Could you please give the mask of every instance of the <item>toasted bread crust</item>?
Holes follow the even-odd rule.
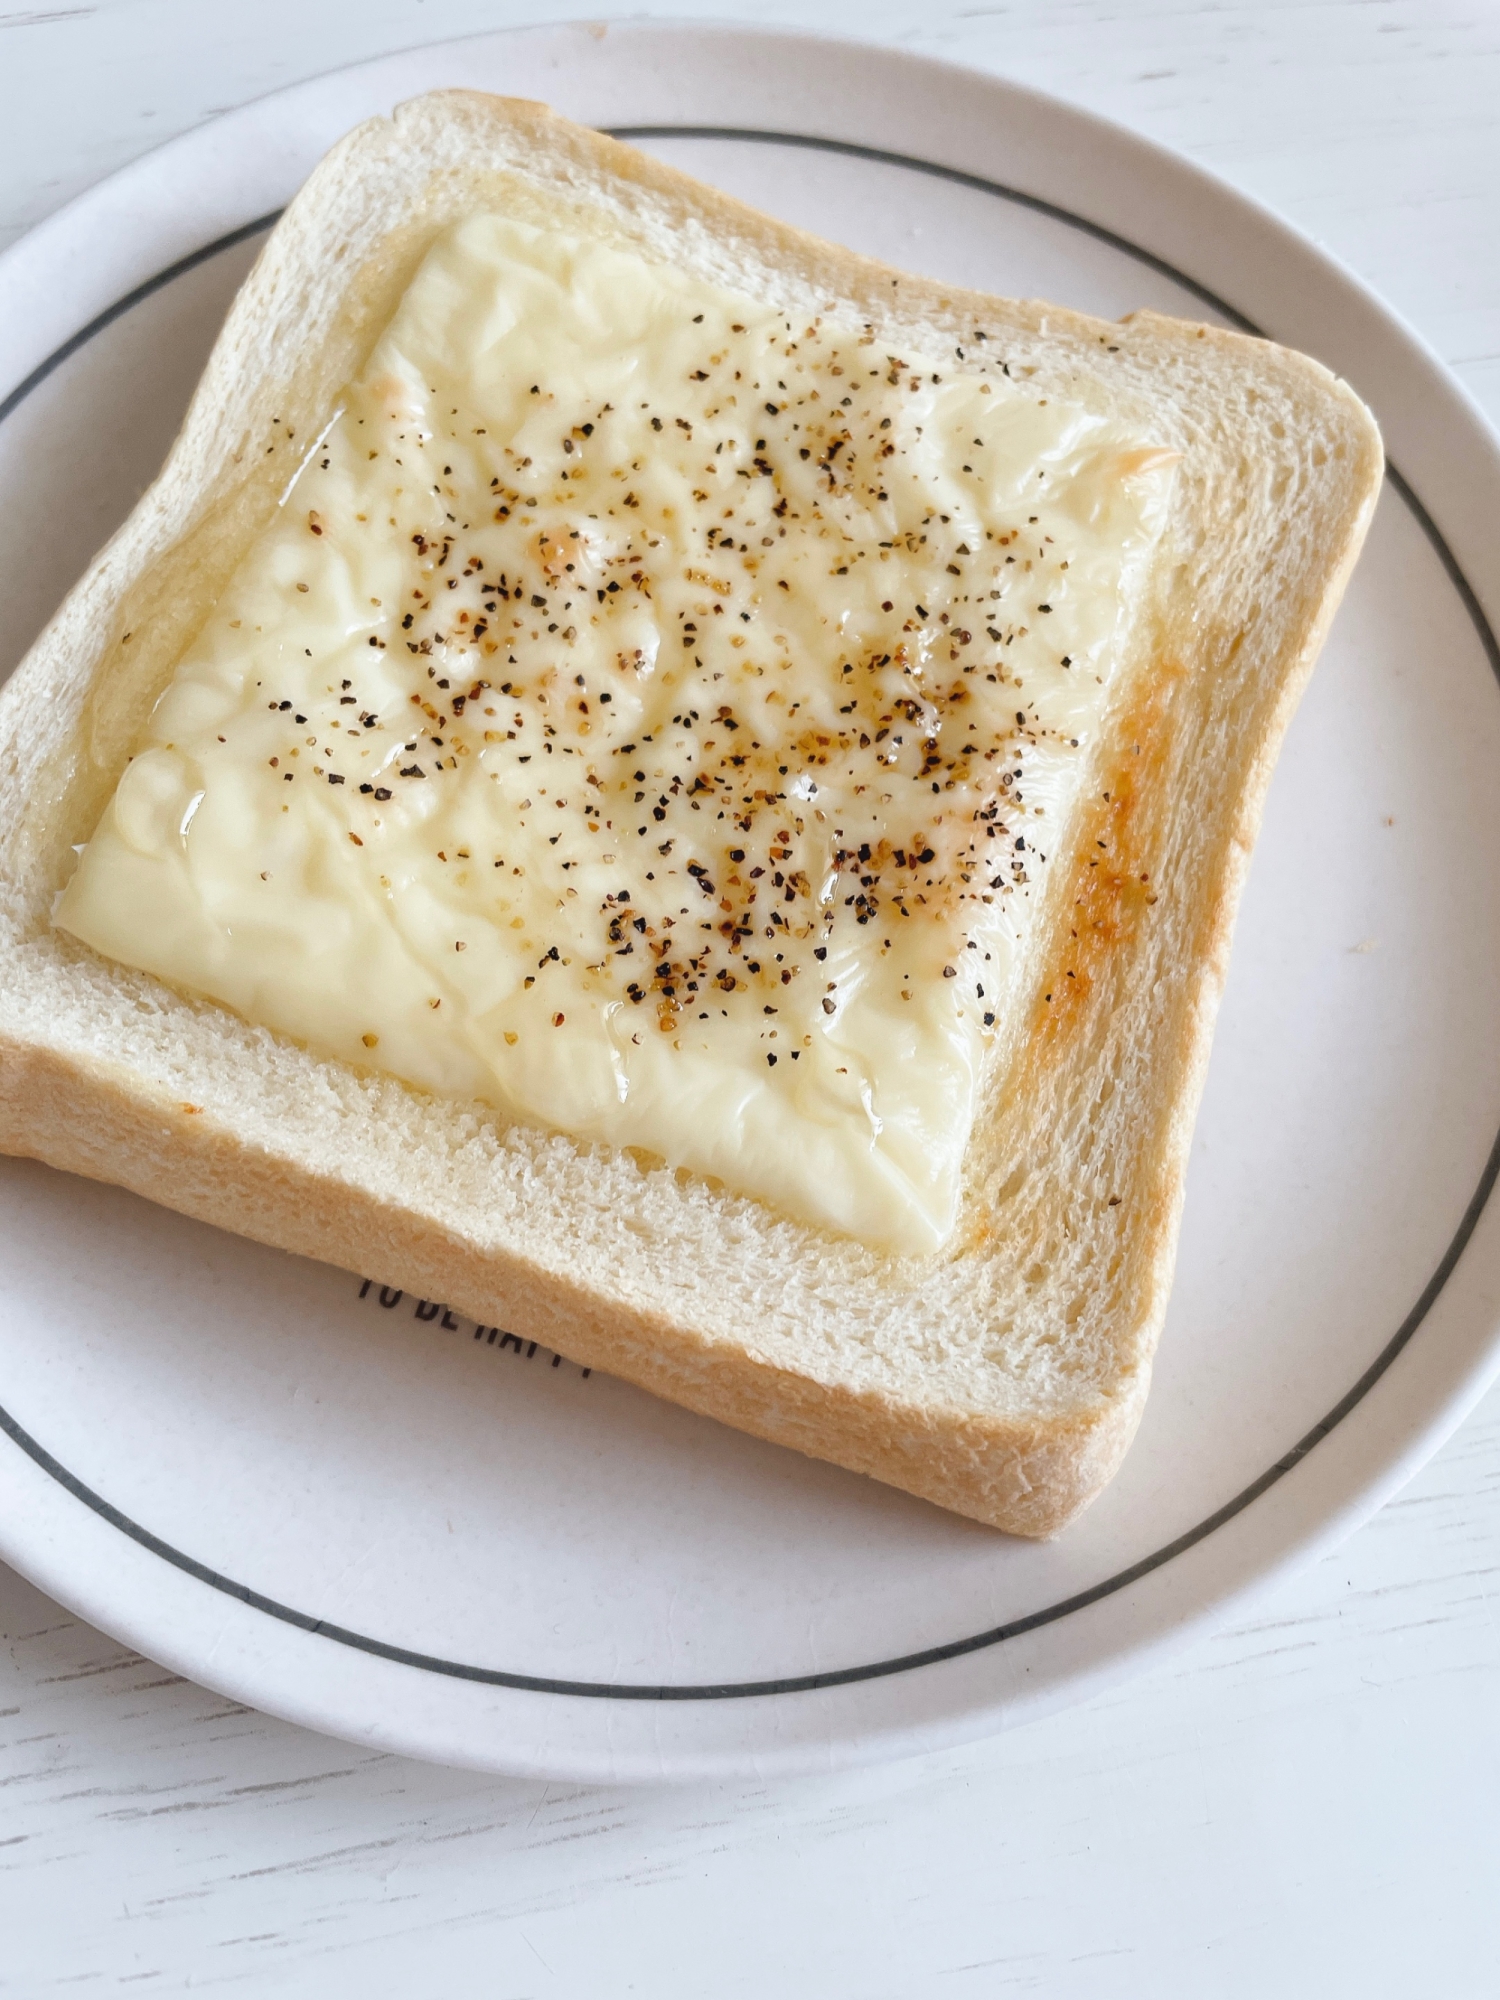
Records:
[[[1364,407],[1318,365],[1262,342],[1144,314],[1116,328],[1052,307],[982,298],[906,277],[774,222],[627,148],[518,101],[442,92],[359,129],[331,153],[284,217],[237,301],[166,469],[0,695],[0,794],[10,806],[0,863],[0,1148],[127,1187],[185,1213],[456,1306],[707,1414],[1022,1535],[1050,1535],[1086,1505],[1117,1468],[1139,1421],[1171,1277],[1189,1146],[1237,905],[1275,756],[1361,543],[1381,482],[1380,440]],[[150,701],[288,476],[287,445],[263,449],[272,410],[305,433],[381,329],[425,246],[455,216],[486,205],[576,223],[801,308],[838,300],[910,346],[937,348],[984,326],[990,355],[1101,409],[1128,410],[1185,453],[1176,507],[1138,660],[1127,662],[1085,809],[1052,867],[1041,978],[1019,1043],[999,1067],[971,1146],[960,1230],[935,1259],[896,1260],[776,1216],[752,1201],[347,1068],[100,958],[49,928],[51,900],[112,787]]]

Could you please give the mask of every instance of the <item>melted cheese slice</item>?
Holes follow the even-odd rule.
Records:
[[[329,1054],[592,1141],[634,1147],[888,1251],[931,1252],[951,1233],[985,1055],[1025,999],[1033,905],[1065,830],[1166,503],[1171,457],[1128,429],[967,367],[890,351],[855,323],[796,319],[608,246],[479,215],[435,242],[386,332],[177,669],[58,907],[55,921],[96,948]]]

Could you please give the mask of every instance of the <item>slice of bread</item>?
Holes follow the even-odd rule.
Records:
[[[0,1148],[125,1186],[187,1214],[454,1305],[699,1411],[1021,1535],[1055,1533],[1115,1471],[1139,1421],[1170,1283],[1189,1143],[1240,892],[1275,754],[1358,551],[1382,481],[1381,442],[1358,398],[1313,361],[1270,344],[1145,313],[1114,326],[1046,305],[985,298],[905,276],[772,221],[644,156],[527,103],[458,92],[427,96],[355,131],[330,154],[286,213],[235,303],[165,469],[0,695]],[[983,325],[987,366],[1105,414],[1125,414],[1182,454],[1134,660],[1120,677],[1087,797],[1057,852],[1021,1034],[994,1076],[969,1146],[958,1230],[935,1256],[890,1258],[714,1185],[341,1064],[99,956],[50,924],[52,907],[180,654],[283,491],[341,384],[355,374],[437,233],[481,209],[589,233],[800,314],[839,306],[909,353],[943,355]]]

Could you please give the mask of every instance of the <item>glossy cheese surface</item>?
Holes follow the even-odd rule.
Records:
[[[1062,839],[1165,511],[1172,457],[1129,429],[965,365],[892,352],[853,322],[800,320],[597,242],[479,215],[438,239],[379,344],[184,657],[57,907],[56,921],[97,949],[335,1056],[595,1142],[632,1147],[887,1251],[927,1253],[951,1232],[986,1050],[1025,1001],[1031,922],[1050,854]]]

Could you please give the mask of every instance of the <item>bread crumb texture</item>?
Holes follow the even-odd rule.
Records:
[[[1116,326],[1048,306],[942,290],[787,228],[536,105],[454,91],[422,98],[349,135],[288,209],[236,302],[164,471],[0,695],[0,747],[10,804],[0,847],[0,1144],[262,1240],[436,1298],[715,1417],[1019,1534],[1055,1533],[1109,1480],[1138,1423],[1169,1286],[1187,1156],[1233,920],[1274,757],[1361,542],[1381,481],[1379,434],[1354,394],[1314,362],[1271,344],[1141,313]],[[173,670],[277,502],[338,386],[355,377],[427,249],[451,223],[481,211],[594,235],[800,318],[836,309],[903,354],[944,359],[961,343],[974,366],[1123,423],[1179,456],[1129,666],[1113,687],[1067,842],[1055,854],[1013,1042],[991,1068],[963,1164],[956,1229],[928,1256],[887,1255],[628,1147],[591,1146],[333,1059],[101,957],[51,926],[53,905]]]

